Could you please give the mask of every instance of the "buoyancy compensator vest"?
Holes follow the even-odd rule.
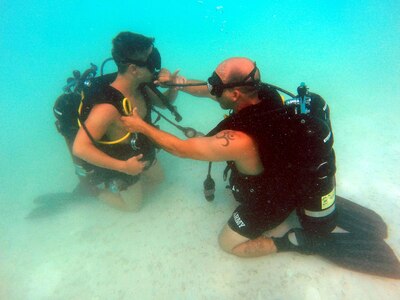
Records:
[[[112,157],[120,159],[127,159],[140,153],[144,153],[144,159],[151,161],[155,158],[155,150],[153,144],[143,135],[128,133],[119,139],[115,140],[110,140],[105,137],[98,141],[94,140],[84,124],[91,110],[96,104],[107,103],[113,105],[121,115],[128,115],[131,111],[131,106],[129,101],[117,90],[111,87],[110,84],[116,78],[116,73],[109,74],[96,77],[97,67],[92,64],[91,68],[87,70],[81,75],[78,71],[74,71],[74,78],[67,79],[67,84],[64,88],[64,93],[58,97],[54,105],[53,110],[56,120],[56,128],[64,137],[75,166],[75,172],[83,185],[86,186],[91,186],[91,180],[95,172],[103,171],[109,173],[114,171],[103,169],[92,165],[72,154],[72,147],[78,130],[82,126],[95,146]],[[144,119],[151,124],[151,105],[150,101],[146,101],[147,109],[148,113]],[[125,141],[130,139],[129,144]]]
[[[128,133],[117,140],[109,140],[105,137],[99,141],[94,140],[85,126],[84,122],[95,104],[106,103],[112,104],[118,110],[121,115],[128,115],[131,109],[129,101],[118,91],[109,86],[116,76],[116,73],[103,75],[104,66],[108,62],[114,59],[108,58],[102,64],[100,70],[100,76],[96,78],[97,66],[93,64],[82,74],[76,70],[73,71],[73,77],[67,78],[67,83],[63,89],[64,93],[57,99],[54,105],[53,110],[56,120],[56,125],[57,129],[64,137],[75,165],[76,172],[79,176],[81,183],[93,174],[95,169],[101,169],[90,164],[73,155],[72,152],[72,146],[80,126],[85,130],[95,146],[104,152],[115,158],[123,159],[127,159],[140,153],[144,154],[143,159],[151,162],[155,157],[155,152],[154,145],[144,135],[132,133]],[[149,91],[160,99],[162,103],[171,113],[175,117],[175,121],[180,122],[183,118],[178,112],[176,107],[172,105],[167,97],[159,91],[156,85],[152,82],[145,82],[140,85],[139,89],[146,100],[147,114],[144,119],[148,123],[155,124],[161,117],[183,132],[187,137],[204,136],[201,132],[198,132],[190,127],[183,127],[171,121],[162,114],[153,108],[150,96]],[[159,117],[152,123],[151,116],[151,111],[155,112]],[[154,80],[157,80],[158,72],[154,74]],[[114,171],[102,169],[105,172],[109,173]],[[130,142],[126,143],[127,138]]]
[[[335,226],[335,188],[334,175],[336,170],[333,146],[333,136],[329,116],[329,108],[321,96],[307,92],[305,105],[301,108],[297,99],[291,99],[283,103],[278,101],[279,94],[274,90],[267,92],[260,103],[245,108],[225,119],[207,135],[214,135],[223,130],[234,130],[243,132],[250,136],[256,142],[261,160],[264,167],[264,172],[256,176],[250,176],[239,173],[233,162],[229,162],[224,174],[227,175],[227,169],[231,170],[229,183],[235,197],[239,202],[250,201],[256,191],[262,194],[268,189],[283,198],[285,194],[289,197],[295,197],[301,222],[304,227],[313,230],[320,227],[329,231]],[[301,111],[304,107],[308,111]]]
[[[78,110],[80,123],[83,125],[91,110],[96,104],[110,104],[114,106],[120,114],[125,116],[130,114],[132,110],[129,100],[121,93],[110,85],[114,80],[117,74],[109,74],[95,79],[89,87],[83,89],[82,94],[82,99],[81,104]],[[117,140],[110,140],[105,136],[99,141],[92,140],[96,147],[112,157],[119,159],[125,160],[131,157],[140,154],[144,154],[143,159],[152,162],[155,157],[155,148],[152,142],[145,136],[139,133],[131,133],[129,132]],[[146,103],[147,113],[144,119],[146,122],[151,123],[151,117],[152,103],[147,98],[145,102]],[[90,135],[90,134],[84,126],[85,131]],[[142,91],[143,92],[146,99],[146,94]]]
[[[264,97],[260,103],[247,107],[223,120],[207,136],[213,135],[220,131],[230,129],[244,132],[253,138],[259,146],[260,157],[265,169],[265,175],[289,177],[296,176],[300,173],[309,176],[320,176],[318,167],[322,162],[329,161],[332,167],[330,171],[334,173],[333,138],[329,116],[329,109],[324,100],[318,94],[308,93],[310,110],[307,114],[299,113],[297,104],[289,101],[283,104],[278,92],[271,90],[268,97]]]

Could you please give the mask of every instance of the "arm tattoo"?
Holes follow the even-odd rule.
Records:
[[[225,147],[229,146],[230,142],[230,140],[234,140],[235,138],[234,133],[231,131],[225,131],[218,134],[215,136],[217,137],[215,138],[224,140],[224,144],[221,145],[224,147]]]

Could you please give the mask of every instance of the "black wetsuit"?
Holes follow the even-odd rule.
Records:
[[[95,146],[103,152],[112,157],[121,160],[125,160],[143,153],[143,161],[150,161],[149,166],[155,159],[155,146],[147,137],[142,134],[132,134],[125,140],[118,143],[110,144],[106,144],[96,141],[91,138]],[[87,118],[94,105],[106,103],[113,105],[121,115],[126,115],[122,100],[125,98],[124,95],[109,85],[114,77],[110,74],[94,83],[88,88],[84,90],[83,106],[80,118],[82,123]],[[107,188],[114,192],[118,192],[124,190],[131,185],[138,181],[140,175],[134,176],[108,169],[103,168],[89,164],[84,167],[91,171],[87,172],[90,177],[90,183],[101,189]],[[145,94],[147,113],[144,119],[147,123],[151,124],[151,113],[152,105]],[[107,141],[106,135],[101,141]]]
[[[335,225],[335,159],[333,149],[333,139],[329,119],[329,111],[324,100],[316,94],[312,94],[311,114],[303,115],[296,114],[295,106],[284,106],[281,102],[280,97],[276,91],[270,91],[269,95],[262,100],[259,104],[247,107],[225,119],[208,134],[213,135],[220,131],[229,129],[246,133],[257,143],[260,157],[264,167],[264,172],[256,176],[242,174],[238,171],[233,162],[227,162],[231,168],[230,185],[235,198],[240,204],[234,212],[228,223],[232,229],[242,235],[252,239],[261,235],[264,231],[274,228],[285,220],[292,211],[296,209],[303,227],[310,231],[323,232],[332,230]]]

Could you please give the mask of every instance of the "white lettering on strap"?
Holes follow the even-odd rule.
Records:
[[[239,228],[244,227],[246,226],[244,222],[241,219],[238,213],[236,212],[233,214],[235,223],[237,224]]]

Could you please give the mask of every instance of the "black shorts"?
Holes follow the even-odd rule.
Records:
[[[118,193],[125,190],[129,187],[135,184],[140,178],[140,174],[134,176],[118,172],[97,172],[97,174],[91,179],[91,183],[97,187],[100,191],[107,190],[113,193]],[[106,170],[109,171],[111,170]]]
[[[250,187],[233,187],[232,189],[236,199],[242,202],[235,210],[228,222],[230,228],[241,235],[250,239],[254,239],[262,235],[263,232],[270,230],[276,227],[280,224],[289,216],[292,211],[296,210],[301,224],[307,231],[322,232],[331,231],[335,226],[336,216],[334,198],[334,192],[335,184],[334,177],[330,177],[322,180],[318,180],[300,185],[282,185],[279,181],[264,183],[259,183]],[[326,202],[327,196],[333,194],[328,204]],[[318,217],[318,211],[331,212],[333,213],[322,213]],[[311,210],[306,210],[307,216],[303,207],[311,207]],[[316,214],[308,213],[315,210]]]
[[[75,164],[75,172],[78,176],[81,182],[85,185],[87,190],[90,190],[90,194],[97,195],[100,191],[107,190],[113,193],[118,193],[125,190],[129,187],[135,184],[140,178],[140,174],[134,176],[119,172],[107,169],[102,168],[88,164],[83,165],[79,164]]]
[[[140,174],[136,175],[130,175],[116,171],[95,166],[88,163],[76,158],[75,169],[75,173],[77,174],[81,181],[85,182],[85,184],[89,185],[98,193],[99,191],[108,190],[113,193],[118,193],[125,190],[129,187],[135,184],[140,178]],[[144,168],[144,171],[151,167],[157,160],[155,156],[155,151],[154,146],[146,153],[143,160],[146,160],[150,163]],[[128,159],[124,157],[123,159]]]

